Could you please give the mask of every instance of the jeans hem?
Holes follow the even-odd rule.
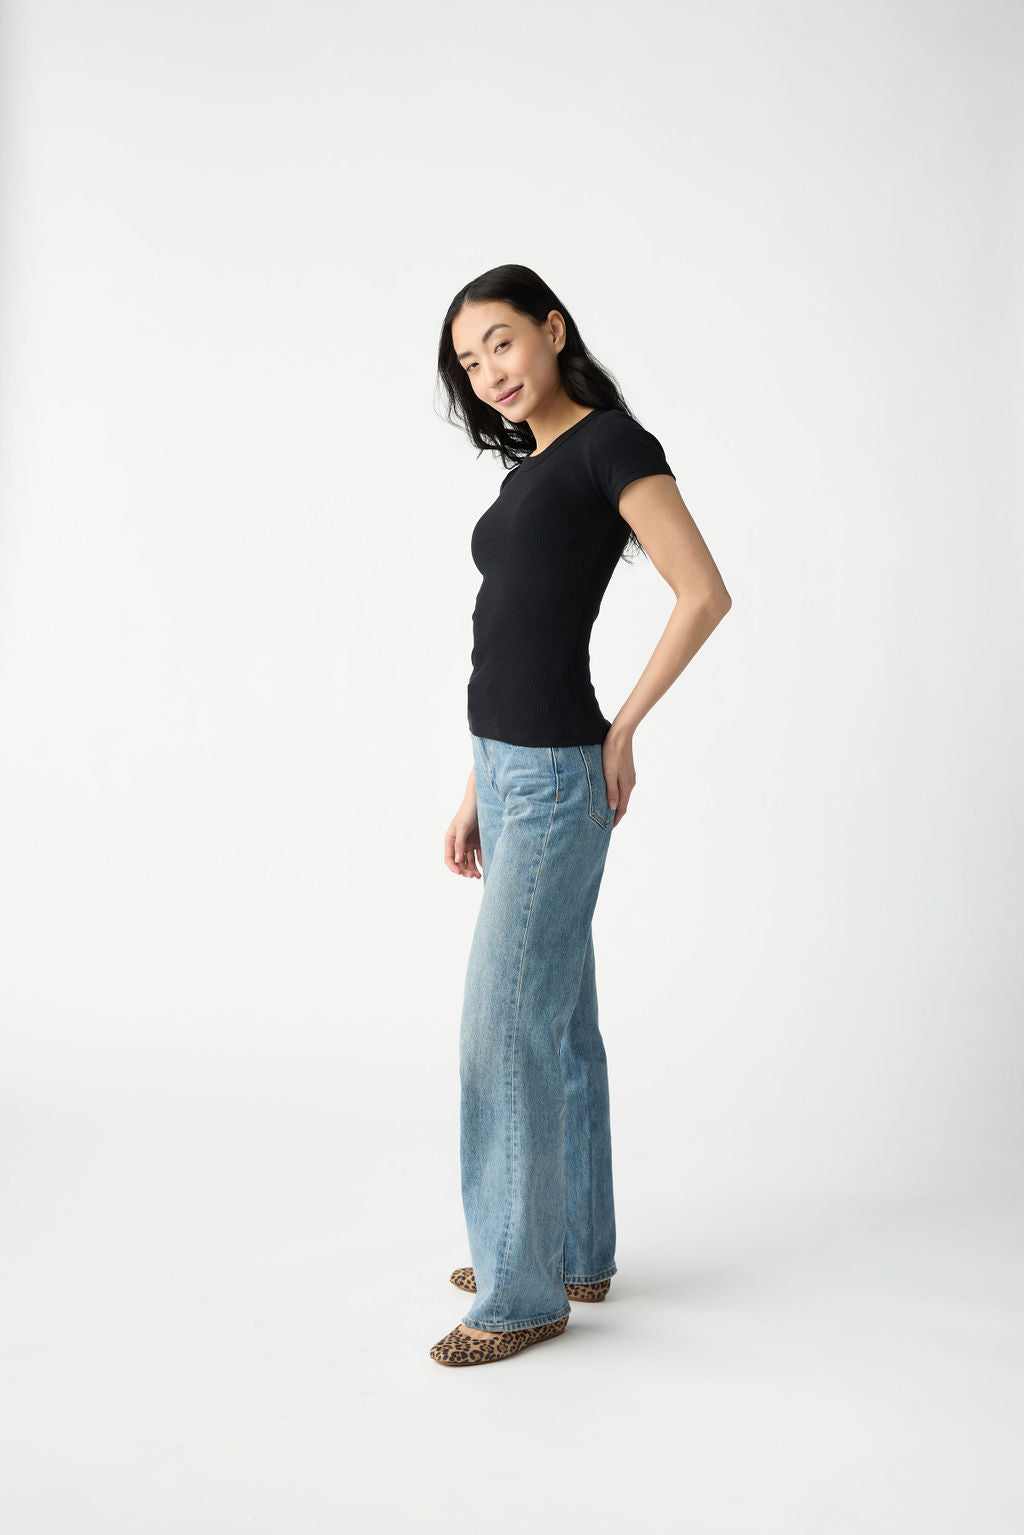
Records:
[[[526,1320],[509,1321],[485,1319],[478,1319],[469,1314],[460,1319],[465,1325],[487,1331],[511,1331],[524,1330],[543,1325],[571,1315],[571,1307],[557,1313],[552,1313]]]
[[[574,1275],[564,1274],[563,1283],[588,1283],[597,1282],[613,1275],[617,1272],[617,1266],[614,1262],[611,1266],[587,1275]]]

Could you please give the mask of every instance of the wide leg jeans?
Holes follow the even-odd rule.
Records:
[[[484,885],[466,975],[460,1038],[460,1152],[462,1196],[476,1287],[474,1302],[462,1321],[492,1331],[522,1329],[568,1315],[567,1281],[596,1281],[616,1273],[607,1059],[599,1027],[592,922],[615,815],[608,806],[600,744],[526,748],[472,734]]]

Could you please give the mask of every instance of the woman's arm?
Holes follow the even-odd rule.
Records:
[[[627,486],[620,497],[619,512],[630,525],[654,565],[676,594],[676,603],[652,655],[639,680],[614,719],[604,743],[603,757],[609,805],[617,808],[614,826],[623,818],[636,779],[631,744],[636,727],[677,678],[733,605],[720,573],[671,475],[646,475]]]

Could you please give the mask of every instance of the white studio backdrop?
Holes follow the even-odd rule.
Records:
[[[490,265],[522,261],[550,282],[644,424],[656,433],[733,597],[733,611],[636,734],[637,789],[611,850],[594,928],[624,1235],[637,1245],[686,1228],[687,1212],[737,1198],[982,1186],[1021,1175],[1022,967],[1022,288],[1020,8],[1010,3],[618,6],[415,7],[21,0],[3,14],[0,552],[0,1007],[13,1295],[59,1297],[48,1248],[59,1228],[95,1277],[131,1208],[137,1244],[120,1273],[123,1288],[331,1250],[417,1277],[424,1242],[464,1262],[457,1178],[457,1033],[466,958],[481,887],[445,872],[440,847],[471,767],[465,699],[477,578],[468,540],[502,473],[440,418],[433,371],[440,323],[453,292]],[[598,700],[611,718],[648,661],[673,597],[643,559],[614,574],[591,649]]]

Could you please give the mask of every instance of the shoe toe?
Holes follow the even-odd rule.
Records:
[[[440,1364],[459,1366],[481,1363],[492,1356],[488,1351],[488,1341],[473,1338],[462,1331],[458,1325],[430,1348],[430,1357]]]

